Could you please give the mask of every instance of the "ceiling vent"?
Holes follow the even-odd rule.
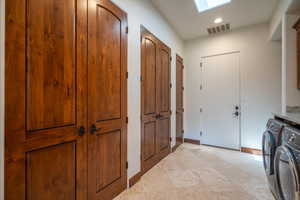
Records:
[[[230,31],[231,28],[229,23],[225,24],[222,24],[218,26],[212,27],[207,29],[209,35],[211,35],[221,33]]]

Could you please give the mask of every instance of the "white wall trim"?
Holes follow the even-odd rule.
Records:
[[[0,200],[4,200],[4,75],[5,69],[4,67],[5,63],[4,58],[6,57],[4,56],[5,50],[4,52],[5,46],[5,0],[1,0],[0,3]]]
[[[231,54],[240,53],[240,51],[228,51],[228,52],[217,54],[209,55],[200,57],[202,58],[200,59],[206,58],[218,56],[226,55]]]

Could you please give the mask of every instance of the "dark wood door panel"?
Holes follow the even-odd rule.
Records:
[[[88,2],[88,34],[89,38],[88,43],[88,121],[89,128],[88,149],[88,200],[111,200],[126,188],[127,184],[127,171],[126,167],[127,155],[127,84],[126,76],[127,70],[127,35],[126,31],[127,25],[127,14],[109,0],[97,0]]]
[[[158,151],[160,152],[168,148],[170,148],[170,120],[169,118],[165,118],[157,121],[158,127]]]
[[[76,36],[76,20],[75,22],[76,1],[72,0],[29,0],[27,6],[27,35],[26,58],[27,102],[27,130],[32,130],[56,127],[75,124],[75,117],[76,93],[75,88]]]
[[[170,118],[171,114],[170,107],[171,103],[170,76],[170,72],[171,50],[147,30],[143,26],[141,29],[141,64],[142,62],[141,70],[142,74],[141,89],[141,109],[142,113],[141,120],[142,125],[141,142],[142,157],[141,159],[142,173],[144,173],[150,169],[170,152]]]
[[[159,105],[158,106],[158,112],[169,112],[170,110],[170,83],[171,85],[170,78],[170,60],[171,56],[168,48],[161,46],[159,50],[159,61],[157,71],[157,77],[158,85],[157,89],[158,95],[157,93]]]
[[[183,80],[183,70],[184,68],[183,63],[183,59],[179,56],[177,54],[176,59],[176,147],[183,143],[183,137],[184,132],[183,127],[183,114],[184,110],[183,103],[183,93],[184,89]]]
[[[121,138],[121,130],[114,130],[116,131],[108,132],[97,135],[97,151],[98,159],[96,159],[97,166],[97,191],[100,191],[115,181],[121,178],[121,170],[122,172],[121,166],[122,162],[121,157],[122,148],[121,143],[122,139]]]
[[[75,200],[76,198],[76,143],[72,142],[73,143],[68,143],[50,147],[30,152],[28,152],[26,157],[27,163],[26,167],[27,173],[27,200],[51,200],[55,199],[60,200]]]
[[[87,18],[87,0],[45,0],[41,1],[33,0],[24,1],[18,0],[9,0],[6,5],[6,65],[5,112],[6,117],[5,126],[6,143],[5,148],[5,200],[46,199],[71,199],[82,200],[86,199],[87,191],[86,187],[87,183],[87,157],[87,136],[79,133],[80,126],[87,131],[87,124],[86,107],[87,103],[86,78],[87,28],[86,24]]]
[[[88,1],[84,0],[9,0],[6,5],[6,68],[5,109],[6,113],[5,130],[6,141],[5,154],[5,200],[46,199],[76,200],[111,199],[126,188],[127,180],[126,164],[127,156],[127,130],[126,126],[127,106],[127,83],[126,79],[127,65],[127,15],[109,0]],[[86,133],[92,124],[96,125],[96,132],[88,137]],[[92,172],[88,173],[88,164],[92,164]]]
[[[176,116],[176,139],[177,143],[180,142],[178,143],[182,143],[183,139],[183,113],[177,113]]]
[[[145,38],[143,42],[142,53],[142,63],[143,61],[145,67],[142,70],[142,77],[144,77],[144,79],[142,82],[143,92],[145,93],[144,96],[148,98],[143,98],[144,102],[143,103],[144,107],[143,111],[144,111],[143,115],[151,114],[155,114],[156,112],[156,77],[155,79],[156,73],[156,58],[157,50],[156,43],[150,38]]]
[[[177,57],[176,62],[176,108],[179,112],[180,111],[183,109],[183,77],[183,66],[182,61],[181,59]]]
[[[122,66],[121,59],[121,33],[122,29],[120,20],[115,14],[98,4],[94,6],[95,11],[89,13],[91,19],[93,16],[93,20],[88,23],[94,27],[90,29],[89,34],[90,47],[89,56],[89,85],[90,105],[93,109],[90,113],[96,116],[92,116],[97,122],[107,120],[117,119],[121,118],[121,86],[122,88],[121,79]]]
[[[156,152],[156,131],[156,123],[157,122],[153,121],[144,124],[144,129],[143,146],[143,160],[146,161],[154,156],[155,156]]]
[[[47,129],[39,131],[27,133],[26,141],[24,145],[25,149],[26,152],[35,150],[48,147],[53,145],[72,141],[76,140],[81,138],[78,135],[79,132],[77,127],[73,126],[71,127],[65,127],[53,129]]]

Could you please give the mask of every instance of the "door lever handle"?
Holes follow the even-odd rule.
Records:
[[[237,111],[232,114],[236,117],[237,117],[241,114]]]
[[[159,119],[163,117],[162,115],[158,114],[157,116],[156,114],[156,119]]]
[[[101,128],[97,128],[95,124],[93,124],[90,128],[90,133],[92,134],[96,133],[96,132],[101,130]]]

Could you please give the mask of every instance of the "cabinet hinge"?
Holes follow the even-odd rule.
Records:
[[[172,110],[170,110],[170,114],[172,115]]]
[[[172,61],[172,55],[170,58],[170,61]]]
[[[127,116],[126,118],[126,124],[127,122],[127,125],[129,120]]]
[[[140,77],[140,81],[143,81],[143,77],[141,75]]]
[[[170,88],[172,88],[172,84],[170,82]]]
[[[126,30],[126,34],[130,33],[129,32],[129,29],[127,25]]]
[[[184,130],[182,130],[182,133],[184,133]]]
[[[130,73],[126,72],[126,79],[128,79],[129,74]]]
[[[184,87],[182,87],[182,90],[184,90]]]
[[[170,136],[170,142],[172,142],[172,138]]]
[[[128,169],[129,163],[128,165],[128,160],[126,163],[126,169]]]

